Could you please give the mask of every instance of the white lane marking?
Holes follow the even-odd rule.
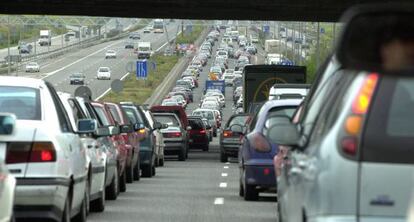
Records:
[[[228,165],[231,163],[229,162],[224,163],[227,165]]]
[[[105,92],[95,99],[96,100],[98,101],[99,100],[104,96],[111,91],[111,88],[110,88],[105,91]],[[121,78],[120,80],[122,81],[123,80],[130,74],[129,72],[127,73],[122,77]]]
[[[227,183],[223,182],[219,184],[219,187],[222,188],[226,188],[227,187]]]
[[[222,168],[227,169],[229,168],[229,166],[225,166]]]
[[[229,175],[226,173],[222,173],[221,176],[223,177],[227,177]]]
[[[61,68],[51,72],[48,73],[47,72],[45,77],[42,77],[42,79],[46,78],[59,72],[73,65],[90,57],[99,53],[116,44],[118,44],[121,42],[117,41],[113,43],[93,53],[89,54],[89,55],[75,61]]]
[[[218,197],[220,198],[215,198],[214,203],[214,205],[220,205],[224,204],[224,198]]]

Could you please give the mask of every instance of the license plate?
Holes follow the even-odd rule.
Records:
[[[7,145],[7,143],[1,142],[0,143],[0,161],[6,160],[5,159]]]

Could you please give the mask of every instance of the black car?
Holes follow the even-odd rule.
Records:
[[[134,45],[133,42],[126,42],[125,47],[125,49],[134,49]]]
[[[141,39],[140,34],[138,33],[134,33],[130,34],[129,38],[135,40],[137,40]]]
[[[70,78],[70,84],[73,85],[78,85],[76,84],[84,85],[85,83],[85,78],[86,78],[84,74],[80,73],[76,73],[72,74],[69,78]]]
[[[228,157],[238,157],[238,153],[241,142],[240,137],[242,136],[240,133],[234,132],[230,129],[234,125],[238,125],[242,127],[246,127],[245,126],[251,118],[249,114],[239,114],[235,115],[232,115],[227,122],[220,134],[220,161],[222,162],[226,162],[228,161]]]

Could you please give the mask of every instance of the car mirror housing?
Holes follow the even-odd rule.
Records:
[[[0,114],[0,135],[12,135],[14,132],[16,121],[16,116],[13,114]]]
[[[79,120],[78,121],[78,125],[77,123],[78,128],[78,132],[79,134],[94,133],[97,129],[97,121],[93,119],[81,119]]]
[[[128,124],[126,125],[121,125],[120,128],[120,133],[130,133],[134,132],[133,126]]]
[[[116,126],[110,126],[108,127],[110,131],[110,135],[112,136],[120,134],[120,127]]]
[[[156,130],[158,130],[162,128],[162,124],[159,122],[155,122],[153,128]]]
[[[110,136],[112,135],[110,130],[109,127],[100,127],[96,130],[95,135],[95,136],[100,137],[105,137]]]
[[[298,146],[300,139],[300,134],[295,124],[293,124],[288,116],[281,116],[279,117],[273,117],[273,122],[271,126],[269,126],[266,137],[273,143],[280,145],[293,146]]]

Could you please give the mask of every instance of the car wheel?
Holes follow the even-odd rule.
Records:
[[[244,190],[243,185],[240,181],[239,184],[239,196],[242,197],[244,196]]]
[[[183,148],[182,151],[181,149],[178,156],[178,160],[181,161],[185,161],[186,157],[186,152]]]
[[[258,200],[258,191],[257,191],[255,186],[253,185],[249,185],[245,183],[243,187],[244,189],[244,193],[243,195],[245,200],[248,201],[253,201]]]
[[[135,181],[139,181],[141,176],[140,173],[141,175],[140,163],[139,156],[138,159],[136,166],[134,168],[134,179]]]
[[[115,171],[114,176],[111,183],[106,189],[106,196],[108,200],[116,200],[119,192],[119,187],[118,168],[116,167]]]
[[[132,165],[130,166],[126,169],[126,182],[129,183],[133,183],[134,174],[133,170],[133,166]]]
[[[152,163],[151,165],[147,165],[143,167],[142,172],[142,176],[145,177],[149,178],[152,177],[153,173],[152,171],[153,169]]]
[[[155,176],[156,174],[156,167],[154,165],[152,171],[152,176]]]
[[[209,146],[207,145],[203,147],[202,150],[202,151],[207,152],[209,151]]]
[[[71,220],[71,216],[70,205],[71,207],[70,201],[70,197],[71,196],[67,195],[64,208],[62,216],[62,222],[70,222]]]
[[[92,213],[93,212],[103,212],[105,208],[105,199],[106,199],[105,195],[105,191],[101,191],[101,195],[100,198],[96,199],[97,200],[92,201],[91,205],[90,205]]]
[[[89,200],[88,200],[89,198],[88,197],[89,189],[87,189],[84,195],[84,199],[82,200],[81,209],[80,211],[73,219],[74,222],[86,222],[87,218],[88,209],[87,205]],[[89,186],[87,183],[87,187]]]
[[[125,169],[122,175],[119,179],[119,188],[120,192],[126,192],[126,169]]]
[[[159,164],[158,165],[162,167],[163,165],[164,167],[164,161],[165,161],[164,157],[160,159],[159,160]]]
[[[278,222],[282,222],[283,220],[282,221],[281,208],[280,203],[278,200],[277,207],[277,212]]]
[[[224,152],[220,152],[220,162],[224,163],[227,162],[228,162],[228,158],[226,154]]]

